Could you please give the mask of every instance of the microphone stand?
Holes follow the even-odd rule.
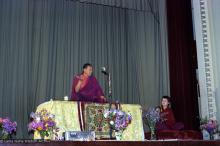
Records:
[[[111,76],[110,72],[103,71],[104,74],[108,76],[108,98],[111,99],[112,95],[112,89]],[[115,137],[113,137],[113,130],[110,126],[109,132],[110,136],[110,139],[115,139]],[[108,101],[109,101],[109,100],[108,99]]]
[[[108,92],[108,98],[111,99],[112,95],[112,89],[111,76],[110,72],[106,75],[108,75],[108,90],[109,94]],[[110,133],[110,139],[115,139],[115,137],[113,137],[113,129],[110,127],[109,135]]]

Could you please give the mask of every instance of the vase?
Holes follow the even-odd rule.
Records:
[[[214,140],[214,134],[216,133],[215,129],[207,129],[208,132],[210,136],[210,140]]]
[[[210,134],[207,130],[203,129],[202,128],[202,132],[203,140],[210,140]]]
[[[213,132],[209,132],[210,138],[210,140],[214,140],[214,133]]]
[[[153,127],[150,127],[150,132],[151,136],[150,134],[150,140],[156,140],[157,139],[156,136],[156,132],[155,127],[151,126]]]
[[[47,134],[43,132],[35,131],[34,134],[34,139],[45,140],[50,140],[54,137],[51,136],[53,136],[49,131]]]
[[[116,140],[122,140],[122,135],[123,131],[115,131],[115,134]]]
[[[48,133],[48,135],[40,135],[42,141],[43,140],[52,140],[53,136],[51,133]]]
[[[6,133],[2,130],[0,130],[0,139],[6,140],[10,139],[10,135]]]
[[[109,132],[110,134],[110,139],[114,139],[113,135],[113,131],[114,131],[111,127]]]

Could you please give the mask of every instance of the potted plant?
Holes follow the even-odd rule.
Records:
[[[57,135],[58,137],[57,133],[59,130],[56,125],[55,119],[55,115],[54,115],[50,113],[45,109],[42,109],[41,111],[34,113],[33,111],[30,115],[31,119],[31,121],[28,125],[28,128],[29,132],[38,132],[40,135],[41,139],[50,139],[52,138],[48,136],[53,136],[54,133],[56,137]]]
[[[151,135],[150,139],[152,140],[156,140],[156,123],[160,121],[161,119],[160,110],[159,112],[156,108],[152,108],[152,107],[148,109],[144,115],[144,119],[145,119],[147,125],[148,125]]]
[[[13,134],[16,134],[17,127],[17,123],[15,122],[10,121],[10,119],[8,118],[0,118],[0,139],[10,139]]]
[[[210,137],[210,140],[213,140],[214,138],[214,134],[216,134],[218,130],[218,124],[217,120],[210,118],[209,120],[206,116],[204,119],[203,117],[200,121],[200,126],[201,130],[205,131],[204,130],[208,132]]]
[[[130,113],[127,113],[123,111],[115,109],[109,109],[111,110],[107,110],[104,112],[104,116],[107,121],[109,124],[111,129],[115,131],[116,140],[121,140],[122,138],[123,131],[126,129],[131,122],[132,121],[132,117]]]

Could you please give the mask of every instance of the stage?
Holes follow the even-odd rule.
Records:
[[[180,140],[166,141],[144,141],[140,142],[132,141],[96,141],[84,142],[78,141],[74,142],[66,141],[49,141],[43,142],[37,141],[39,142],[27,140],[25,141],[21,140],[11,141],[4,141],[4,142],[0,140],[0,146],[24,146],[22,145],[29,146],[117,146],[115,145],[120,146],[220,146],[220,141],[201,141],[203,140],[197,141],[184,141]]]

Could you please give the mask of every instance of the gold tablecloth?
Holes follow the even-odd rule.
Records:
[[[52,101],[51,99],[51,101],[43,103],[38,106],[36,111],[41,111],[39,110],[45,109],[52,114],[54,114],[56,123],[60,130],[59,134],[61,135],[63,132],[68,131],[81,131],[79,118],[78,107],[77,102],[67,101]],[[130,112],[133,118],[133,119],[131,123],[128,127],[123,133],[122,140],[131,141],[140,141],[144,140],[144,134],[142,118],[142,112],[141,107],[140,105],[130,104],[121,104],[121,106],[122,110],[126,112]],[[34,134],[34,139],[40,139],[40,135],[36,132]],[[51,136],[50,139],[53,139],[53,136]]]

